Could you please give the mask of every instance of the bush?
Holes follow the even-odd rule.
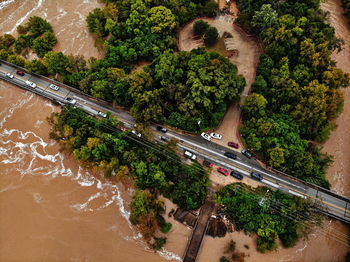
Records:
[[[161,237],[159,238],[155,237],[155,243],[153,244],[153,248],[156,250],[160,250],[166,243],[166,238]]]
[[[195,22],[193,26],[193,31],[195,35],[203,35],[206,31],[208,29],[209,25],[206,21],[200,20],[199,20]]]
[[[168,233],[172,227],[172,224],[171,223],[167,223],[166,221],[166,223],[162,225],[161,230],[162,233]]]
[[[204,42],[206,46],[211,46],[215,44],[218,38],[218,32],[216,28],[214,27],[210,27],[205,31]]]

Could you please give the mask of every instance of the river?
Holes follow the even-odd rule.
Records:
[[[171,260],[180,260],[190,233],[189,229],[173,221],[173,225],[164,251],[158,253],[148,250],[133,227],[128,222],[128,201],[133,191],[82,168],[70,155],[60,152],[58,144],[48,138],[49,126],[46,119],[51,113],[60,109],[46,100],[2,81],[0,85],[0,228],[0,261],[118,261],[153,262]],[[94,39],[87,31],[84,18],[93,8],[100,7],[101,3],[96,0],[55,1],[43,0],[0,0],[0,34],[7,32],[15,33],[16,26],[26,21],[30,16],[37,15],[45,18],[52,24],[59,42],[55,49],[66,54],[83,55],[87,58],[91,56],[98,58],[104,55],[94,47]],[[213,262],[218,261],[229,238],[236,239],[239,250],[249,254],[245,261],[301,261],[305,262],[322,261],[336,261],[344,256],[346,249],[331,237],[332,233],[347,234],[346,228],[338,222],[326,221],[325,236],[317,232],[311,235],[309,241],[301,242],[293,249],[282,249],[269,255],[262,255],[256,252],[252,238],[236,232],[222,239],[205,238],[198,261],[203,262],[209,261]],[[248,244],[251,249],[245,250],[242,244]]]

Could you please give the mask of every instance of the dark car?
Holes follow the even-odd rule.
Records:
[[[263,178],[264,177],[260,174],[255,172],[251,172],[251,174],[250,174],[252,178],[258,181],[261,181]]]
[[[169,137],[163,136],[159,136],[159,139],[163,141],[167,142],[171,139]]]
[[[233,170],[234,171],[231,171],[230,175],[233,177],[238,179],[241,180],[243,179],[243,175],[238,172]]]
[[[234,148],[238,149],[239,148],[239,144],[234,142],[228,142],[228,144],[227,145]]]
[[[18,70],[16,72],[17,75],[23,76],[26,74],[22,71]]]
[[[161,132],[166,133],[167,131],[167,129],[161,126],[157,126],[156,129]]]
[[[243,154],[243,155],[250,159],[251,159],[253,155],[252,154],[252,153],[244,149],[240,152]]]
[[[210,168],[214,165],[209,161],[207,160],[203,160],[203,165],[207,167],[211,167]]]
[[[224,155],[229,158],[234,159],[238,158],[237,157],[237,155],[233,153],[229,152],[225,152]]]

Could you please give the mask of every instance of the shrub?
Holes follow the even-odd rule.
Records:
[[[193,31],[195,35],[203,35],[206,31],[208,29],[209,25],[206,21],[200,20],[199,20],[195,22],[193,26]]]
[[[204,42],[206,46],[211,46],[215,44],[218,38],[218,32],[216,28],[214,27],[210,27],[205,31]]]

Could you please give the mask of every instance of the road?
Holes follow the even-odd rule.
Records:
[[[284,174],[277,173],[263,168],[255,161],[247,158],[239,152],[217,144],[213,141],[209,142],[198,136],[194,136],[182,134],[169,129],[166,134],[158,132],[154,125],[151,127],[157,135],[162,135],[175,138],[179,141],[177,145],[183,150],[187,150],[192,152],[202,159],[207,159],[217,165],[231,170],[235,170],[244,175],[244,179],[251,179],[250,174],[253,170],[263,175],[263,179],[259,182],[274,189],[278,189],[290,194],[309,199],[318,203],[320,212],[344,222],[350,224],[350,199],[333,192],[302,181]],[[23,76],[16,75],[16,67],[4,61],[0,60],[0,78],[13,84],[37,94],[60,103],[61,105],[68,104],[66,98],[70,97],[78,102],[74,105],[80,108],[92,115],[97,115],[98,111],[105,112],[109,111],[113,115],[117,117],[119,121],[123,122],[125,126],[131,128],[135,122],[131,115],[127,111],[113,107],[108,103],[89,96],[73,88],[47,78],[27,73]],[[233,151],[237,156],[236,160],[230,159],[222,155],[227,151]],[[61,88],[57,92],[48,87],[52,82]],[[37,86],[34,88],[29,87],[25,82],[27,80],[34,82]],[[6,73],[11,73],[14,77],[12,79],[6,76]],[[232,176],[232,182],[236,181]]]

